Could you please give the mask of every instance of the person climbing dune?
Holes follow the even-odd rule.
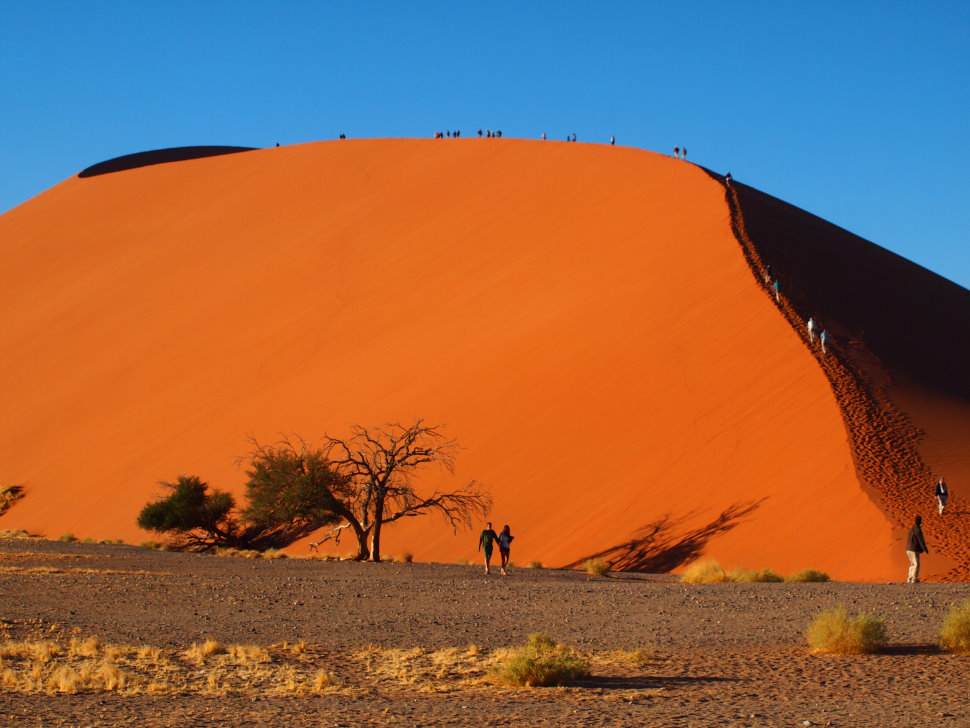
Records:
[[[819,338],[821,347],[822,354],[826,354],[828,349],[831,345],[832,340],[830,336],[827,331],[822,331]]]
[[[780,297],[781,285],[779,280],[775,280],[773,284],[774,295],[776,300],[776,303],[780,303]]]
[[[934,488],[934,494],[937,499],[939,511],[939,515],[943,515],[948,499],[948,488],[944,478],[940,477]]]
[[[810,343],[814,343],[817,327],[817,325],[813,318],[810,317],[807,323],[807,327]]]

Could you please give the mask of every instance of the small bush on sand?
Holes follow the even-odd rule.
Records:
[[[604,576],[610,573],[610,566],[605,562],[598,559],[589,559],[585,561],[584,566],[586,572],[591,575]]]
[[[543,569],[544,567],[541,561],[539,560],[534,560],[529,563],[529,568],[534,569]]]
[[[468,559],[464,558],[459,558],[456,562],[460,565],[469,565],[470,563]]]
[[[940,646],[945,650],[956,652],[970,652],[970,599],[952,607],[944,620],[940,634]]]
[[[280,550],[275,548],[269,548],[261,553],[261,558],[266,559],[283,559],[287,558],[287,554]]]
[[[739,568],[732,571],[729,575],[729,580],[735,582],[760,583],[779,583],[784,581],[784,578],[768,568],[757,570],[748,570],[743,568]]]
[[[215,654],[224,654],[228,651],[226,647],[214,639],[208,638],[203,644],[193,643],[189,648],[185,650],[184,655],[188,658],[199,662],[203,662],[208,657]]]
[[[143,548],[155,550],[159,550],[163,548],[163,544],[157,541],[148,540],[140,543],[140,547]]]
[[[854,618],[850,618],[843,606],[836,609],[827,610],[817,615],[807,629],[805,635],[809,645],[815,653],[846,654],[864,654],[876,652],[886,640],[886,629],[884,620],[861,613]]]
[[[493,679],[508,685],[532,687],[558,685],[563,685],[590,674],[587,660],[572,649],[558,644],[545,634],[537,633],[529,636],[527,644],[523,647],[511,651],[506,659],[492,670]]]
[[[830,578],[829,574],[813,568],[806,568],[787,577],[785,581],[792,582],[829,582]]]
[[[727,574],[721,565],[715,561],[703,561],[691,564],[685,571],[682,577],[682,581],[686,583],[718,583],[728,581],[729,579]]]
[[[401,554],[399,561],[402,563],[413,563],[413,555],[409,552],[405,552]]]
[[[58,541],[67,543],[76,541],[77,540],[73,533],[68,532],[58,537]]]

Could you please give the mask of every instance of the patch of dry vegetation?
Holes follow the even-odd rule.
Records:
[[[589,559],[584,562],[584,568],[587,573],[591,575],[602,576],[608,575],[610,571],[610,566],[605,561],[598,559]]]
[[[559,644],[544,634],[537,633],[530,635],[525,646],[511,650],[490,670],[491,677],[497,682],[511,686],[534,687],[557,686],[565,685],[590,674],[589,661],[586,657],[571,648]]]
[[[0,539],[17,540],[40,540],[40,537],[31,535],[26,531],[22,529],[16,530],[0,530]]]
[[[787,577],[783,577],[769,568],[765,568],[758,570],[750,570],[743,567],[737,567],[729,571],[723,568],[718,562],[710,560],[693,563],[685,570],[681,580],[685,583],[757,583],[804,582],[829,582],[829,575],[816,569],[810,568],[804,569]]]
[[[944,619],[940,633],[939,642],[942,649],[953,652],[964,653],[970,652],[970,599],[954,606]]]
[[[855,618],[850,618],[843,607],[827,610],[817,615],[806,630],[805,636],[813,653],[838,654],[867,654],[876,652],[886,642],[887,636],[884,619],[871,616],[860,612]]]
[[[79,568],[64,568],[49,566],[33,566],[29,567],[13,566],[0,566],[0,573],[43,575],[79,574],[84,575],[116,575],[139,576],[150,576],[167,575],[171,572],[157,572],[141,570],[122,570]]]

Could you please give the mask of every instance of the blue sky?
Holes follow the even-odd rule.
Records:
[[[560,139],[575,131],[580,141],[609,141],[664,152],[686,144],[691,160],[736,178],[863,236],[970,288],[970,3],[834,2],[345,2],[57,2],[0,0],[0,212],[8,210],[89,165],[124,153],[191,144],[270,146],[337,137],[425,137],[440,129],[502,128],[504,136]]]

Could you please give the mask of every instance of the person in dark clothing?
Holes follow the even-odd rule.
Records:
[[[940,477],[934,489],[934,494],[938,501],[939,513],[942,516],[948,500],[948,489],[945,481],[943,477]]]
[[[485,529],[481,532],[478,546],[479,550],[484,552],[485,568],[486,575],[490,574],[490,561],[493,551],[494,543],[499,538],[492,528],[492,523],[488,522]]]
[[[919,583],[920,557],[921,553],[929,553],[921,528],[921,516],[917,515],[915,518],[915,523],[909,532],[907,540],[906,550],[910,562],[907,583]]]

